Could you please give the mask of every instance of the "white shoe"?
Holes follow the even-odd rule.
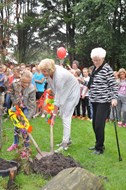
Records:
[[[68,143],[61,143],[60,145],[59,143],[59,147],[56,151],[55,149],[55,152],[59,152],[65,150],[65,151],[68,150],[69,146],[68,147]]]
[[[60,147],[53,152],[57,153],[63,151],[63,147]]]
[[[41,117],[44,118],[45,118],[45,114],[42,114]]]
[[[72,140],[70,138],[68,143],[62,142],[58,144],[55,145],[58,147],[64,146],[64,143],[66,147],[66,143],[68,147],[69,146],[72,144]]]
[[[39,113],[35,113],[37,114],[33,115],[33,118],[35,118],[39,116]]]
[[[57,147],[61,147],[63,143],[64,142],[60,142],[62,143],[56,144]]]

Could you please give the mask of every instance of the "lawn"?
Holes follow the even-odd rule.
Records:
[[[66,156],[69,155],[73,157],[75,160],[80,162],[83,167],[98,176],[102,176],[106,190],[126,190],[126,182],[125,184],[126,174],[125,170],[126,166],[126,128],[117,128],[119,140],[121,155],[123,160],[119,162],[119,159],[116,142],[114,127],[113,123],[107,123],[105,130],[106,131],[105,136],[105,145],[106,149],[103,155],[96,155],[92,154],[92,151],[88,150],[88,147],[93,146],[95,141],[94,135],[90,121],[83,121],[79,119],[73,119],[72,124],[72,144],[68,150],[62,153]],[[49,126],[43,118],[38,117],[37,119],[31,119],[31,125],[33,126],[33,130],[32,134],[35,139],[39,145],[42,151],[50,151],[49,127]],[[39,190],[47,181],[42,178],[42,176],[34,174],[30,175],[25,175],[21,170],[16,177],[16,184],[18,184],[20,190],[28,190],[32,189],[35,190]],[[7,152],[6,149],[12,144],[13,140],[13,126],[10,120],[3,122],[3,147],[0,153],[0,157],[9,160],[15,158],[15,151],[11,152]],[[56,150],[56,144],[61,142],[62,136],[62,123],[60,118],[57,118],[55,123],[54,130],[54,146]],[[0,177],[0,190],[4,190],[8,179]],[[34,157],[37,153],[33,145],[31,145],[33,153]]]

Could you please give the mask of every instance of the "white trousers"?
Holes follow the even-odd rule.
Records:
[[[62,141],[66,143],[68,143],[71,137],[71,123],[74,110],[79,101],[80,95],[79,97],[79,92],[77,96],[77,92],[74,92],[67,100],[65,104],[61,107],[60,108],[60,114],[62,119],[63,129],[63,137]]]

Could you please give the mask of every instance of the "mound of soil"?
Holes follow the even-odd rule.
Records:
[[[19,162],[18,164],[17,162],[13,160],[14,161],[8,161],[1,158],[0,159],[0,176],[4,177],[9,176],[9,178],[6,189],[9,190],[17,190],[18,188],[18,187],[15,183],[15,179],[17,170],[19,166]],[[12,173],[13,172],[15,173]]]
[[[0,159],[0,170],[6,170],[10,168],[13,168],[14,166],[14,164],[8,161],[1,158]]]
[[[31,165],[32,169],[35,173],[40,174],[46,177],[48,177],[52,176],[52,177],[56,175],[62,170],[67,168],[76,167],[80,167],[82,166],[71,157],[69,156],[66,157],[64,156],[60,153],[61,154],[57,153],[53,153],[55,154],[45,157],[41,158],[40,160],[34,159],[32,164]]]

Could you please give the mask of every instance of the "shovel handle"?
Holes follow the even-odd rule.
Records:
[[[50,150],[52,154],[54,151],[54,142],[53,131],[53,127],[54,126],[50,125],[50,148],[52,150]]]
[[[34,145],[37,151],[42,155],[41,151],[38,145],[31,134],[32,133],[28,133],[29,137]]]

